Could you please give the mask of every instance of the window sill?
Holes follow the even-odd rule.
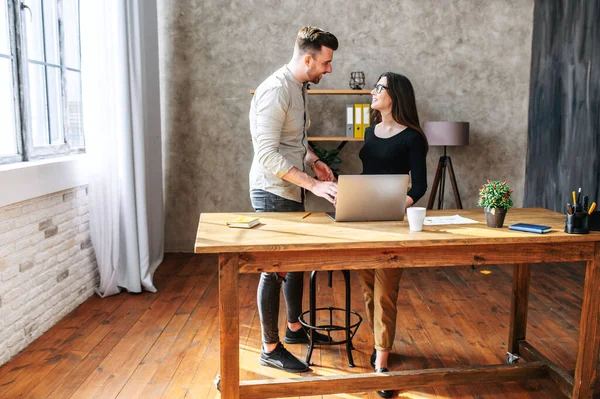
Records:
[[[22,162],[0,166],[0,187],[4,188],[0,192],[0,207],[50,194],[56,192],[87,184],[88,182],[85,154],[47,159],[38,161]]]

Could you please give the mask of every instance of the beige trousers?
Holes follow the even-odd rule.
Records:
[[[404,269],[398,268],[393,269],[381,269],[359,270],[359,276],[363,289],[366,306],[367,317],[374,335],[375,349],[386,352],[391,350],[395,338],[397,307],[397,301],[399,289],[399,283]]]

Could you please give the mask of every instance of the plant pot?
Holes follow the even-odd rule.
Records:
[[[507,210],[503,208],[489,208],[485,207],[484,212],[486,216],[486,222],[488,227],[497,228],[502,228],[506,214]]]

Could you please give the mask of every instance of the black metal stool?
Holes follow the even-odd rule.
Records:
[[[354,348],[352,344],[352,339],[362,321],[362,317],[356,312],[350,309],[351,300],[350,273],[348,270],[341,270],[344,277],[346,290],[345,303],[345,309],[333,307],[316,308],[316,276],[318,271],[312,271],[310,278],[310,309],[304,312],[299,316],[299,320],[302,325],[309,330],[309,346],[306,361],[309,365],[315,343],[312,332],[321,330],[326,332],[330,341],[323,343],[319,343],[316,345],[333,345],[346,344],[346,350],[350,367],[355,367],[351,351]],[[336,310],[345,312],[345,324],[342,326],[333,324],[333,314]],[[329,324],[316,325],[316,314],[321,311],[325,311],[329,313]],[[331,338],[331,331],[345,331],[345,339],[336,341]],[[332,271],[328,271],[328,286],[332,288]],[[310,314],[310,323],[304,322],[304,315]],[[351,318],[354,318],[354,323],[351,325]]]

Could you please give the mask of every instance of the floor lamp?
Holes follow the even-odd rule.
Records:
[[[423,128],[428,141],[429,146],[444,146],[444,153],[439,160],[428,202],[427,209],[432,209],[435,201],[436,195],[438,195],[438,209],[443,209],[446,174],[447,169],[450,176],[450,181],[453,191],[457,209],[462,209],[462,205],[457,185],[456,178],[452,164],[451,158],[446,154],[446,146],[457,146],[468,145],[469,139],[469,122],[461,122],[439,121],[437,122],[425,122]]]

